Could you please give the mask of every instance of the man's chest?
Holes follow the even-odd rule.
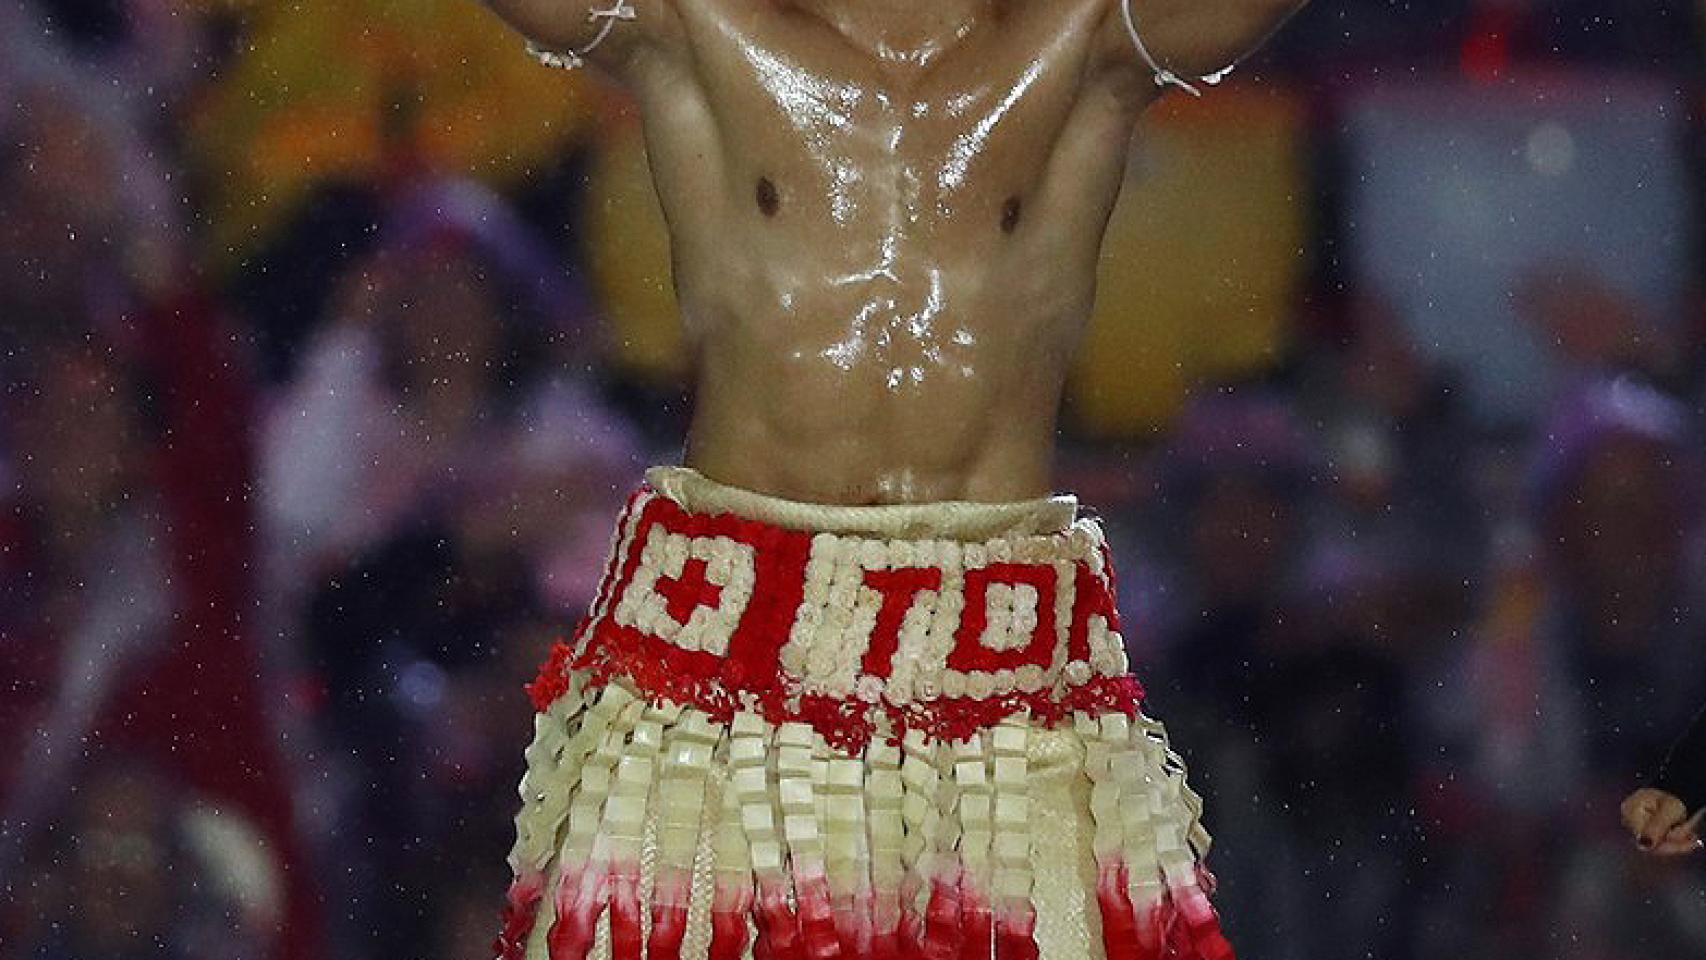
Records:
[[[817,13],[754,0],[684,0],[695,64],[709,119],[716,124],[725,158],[742,166],[790,171],[850,187],[916,192],[922,200],[957,194],[987,175],[1035,170],[1046,157],[1079,100],[1102,13],[1102,0],[1039,0],[1005,5],[998,16],[992,8],[960,25],[943,24],[931,29],[883,29],[866,21],[834,22]]]

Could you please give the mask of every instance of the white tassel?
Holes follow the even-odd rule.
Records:
[[[883,956],[898,950],[903,892],[908,869],[904,854],[907,840],[903,806],[905,789],[902,781],[900,749],[888,743],[875,742],[867,749],[866,760],[869,771],[865,786],[869,821],[871,909],[874,935],[884,947]]]
[[[992,900],[996,915],[996,952],[998,960],[1018,951],[1011,946],[1019,940],[1029,944],[1034,936],[1035,910],[1031,897],[1033,880],[1028,761],[1029,729],[1022,721],[1009,717],[991,732],[993,753],[994,823]]]
[[[705,822],[708,775],[721,728],[700,711],[687,708],[667,730],[661,778],[654,807],[657,837],[657,861],[655,875],[646,897],[650,924],[647,934],[647,957],[679,958],[692,906],[694,868],[707,827]]]
[[[792,877],[803,956],[822,957],[834,955],[837,948],[832,901],[828,884],[824,837],[816,784],[820,780],[818,759],[814,754],[814,740],[821,740],[810,725],[797,722],[782,723],[775,734],[776,782],[783,818],[783,836]]]
[[[992,854],[994,835],[994,795],[989,747],[990,734],[980,733],[963,742],[952,745],[953,775],[959,793],[957,809],[960,832],[959,846],[960,862],[961,935],[969,948],[981,956],[987,956],[993,945],[993,915],[991,897],[993,870]]]
[[[814,737],[814,751],[825,759],[819,764],[827,776],[819,789],[820,805],[823,810],[826,861],[830,894],[835,913],[835,926],[845,951],[856,957],[870,956],[871,949],[873,889],[872,884],[872,859],[867,827],[870,815],[866,803],[866,759],[836,755],[820,735]]]
[[[643,714],[646,705],[618,684],[604,687],[594,711],[610,718],[596,748],[584,761],[569,809],[569,824],[557,857],[558,873],[552,907],[554,918],[548,933],[552,960],[579,960],[590,946],[604,901],[607,886],[604,872],[595,861],[609,841],[604,827],[606,802],[612,791],[613,774],[629,736]]]
[[[515,818],[516,840],[509,857],[509,865],[517,876],[544,872],[557,848],[558,833],[567,814],[571,791],[562,788],[563,783],[578,778],[581,764],[597,742],[607,718],[594,716],[586,710],[577,691],[571,691],[554,702],[548,710],[534,715],[534,738],[525,752],[527,768],[519,786],[522,805]]]

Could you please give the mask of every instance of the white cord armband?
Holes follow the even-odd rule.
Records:
[[[603,21],[599,30],[588,44],[581,48],[561,51],[545,48],[531,40],[527,40],[526,47],[529,54],[548,67],[570,70],[585,66],[585,57],[601,44],[613,30],[617,21],[632,21],[637,19],[637,13],[629,0],[613,0],[613,5],[606,9],[591,9],[588,14],[588,23]]]
[[[1198,88],[1171,70],[1160,65],[1152,55],[1144,43],[1135,25],[1130,8],[1130,0],[1121,0],[1121,10],[1127,32],[1138,54],[1153,72],[1155,84],[1162,87],[1169,86],[1176,86],[1198,97],[1203,96]],[[1232,71],[1234,66],[1228,66],[1221,71],[1198,78],[1202,82],[1211,86],[1221,83]]]

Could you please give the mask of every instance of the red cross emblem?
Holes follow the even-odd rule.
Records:
[[[703,558],[694,557],[686,560],[681,577],[658,576],[654,590],[667,601],[666,612],[678,623],[685,625],[698,607],[719,607],[721,602],[722,588],[706,578],[707,564]]]

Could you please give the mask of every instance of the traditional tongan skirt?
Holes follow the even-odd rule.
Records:
[[[1213,908],[1200,803],[1161,725],[1140,712],[1141,689],[1127,669],[1103,531],[1066,496],[1019,503],[840,507],[796,503],[719,485],[686,468],[654,468],[624,509],[598,596],[570,642],[557,645],[530,692],[538,708],[510,861],[515,873],[495,951],[502,960],[813,958],[1232,959]]]

